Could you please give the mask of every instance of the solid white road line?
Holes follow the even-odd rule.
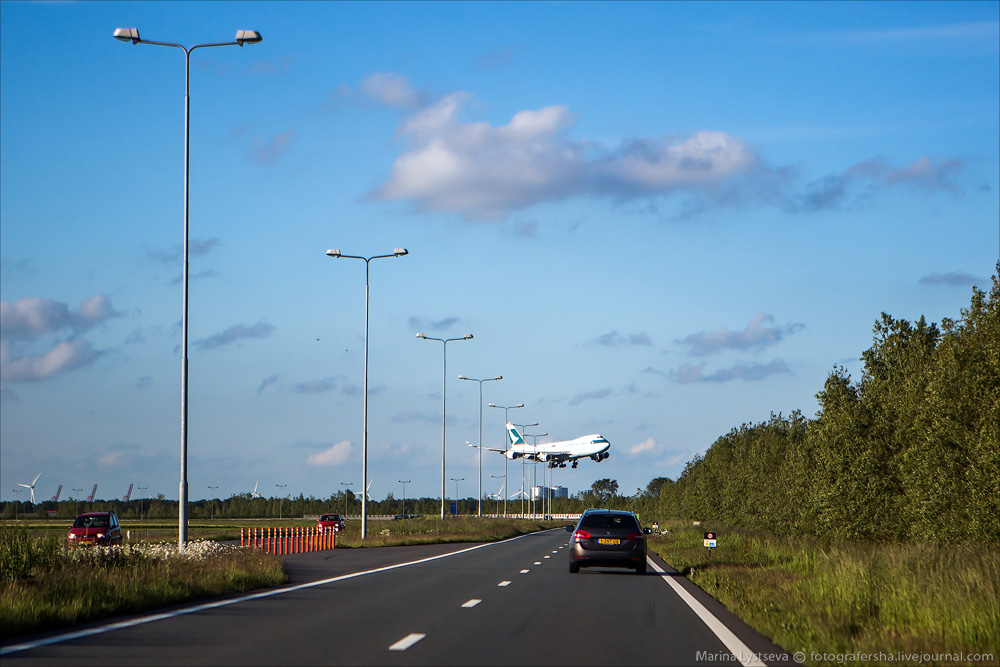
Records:
[[[461,605],[463,609],[464,608],[472,608],[476,606],[483,601],[480,599],[471,599]]]
[[[389,648],[390,651],[404,651],[412,646],[426,637],[426,634],[416,633],[412,633],[393,644]]]
[[[756,654],[752,651],[727,627],[678,582],[647,557],[647,561],[652,567],[671,587],[678,595],[698,616],[719,639],[744,667],[766,667],[766,664],[759,660]]]

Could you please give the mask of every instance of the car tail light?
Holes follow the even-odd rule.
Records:
[[[641,532],[635,532],[627,535],[625,539],[630,540],[643,540],[645,535]]]
[[[574,541],[578,542],[583,539],[591,539],[591,534],[584,530],[577,530],[574,534]]]

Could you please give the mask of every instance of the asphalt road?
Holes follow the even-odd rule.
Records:
[[[685,579],[656,571],[667,569],[663,562],[651,557],[651,571],[643,577],[626,570],[583,569],[579,574],[568,574],[566,548],[569,532],[555,530],[493,544],[338,550],[288,556],[286,563],[292,583],[281,589],[188,606],[77,629],[73,634],[49,635],[2,647],[3,665],[269,665],[693,665],[789,664],[777,647],[745,625]],[[703,610],[700,617],[684,598]],[[765,659],[754,664],[754,653]]]

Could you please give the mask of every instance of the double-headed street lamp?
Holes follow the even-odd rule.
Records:
[[[456,483],[456,494],[455,510],[456,517],[458,513],[459,493],[459,486],[457,482],[464,481],[464,478],[449,478]]]
[[[367,535],[367,483],[368,411],[368,360],[369,338],[369,271],[370,261],[374,259],[405,256],[409,252],[404,248],[396,248],[392,254],[368,257],[345,255],[338,249],[331,249],[326,252],[327,256],[335,258],[343,258],[364,260],[366,267],[365,298],[365,337],[364,352],[363,423],[362,456],[363,460],[362,469],[362,487],[363,491],[361,510],[361,540],[365,539]]]
[[[521,518],[524,518],[525,510],[525,504],[526,496],[524,488],[525,484],[525,467],[526,457],[522,456],[521,459],[521,485],[520,489],[521,503]],[[536,422],[531,424],[515,424],[513,425],[519,427],[523,439],[527,428],[540,425]]]
[[[488,381],[496,381],[504,379],[499,375],[492,378],[481,379],[469,378],[460,374],[459,379],[464,380],[475,381],[479,383],[479,394],[480,392],[479,408],[479,495],[477,515],[481,517],[482,513],[482,499],[483,495],[482,490],[482,401],[482,383]]]
[[[446,471],[445,458],[446,430],[446,369],[447,365],[446,356],[446,348],[448,342],[473,339],[473,334],[468,334],[459,338],[452,338],[446,339],[430,337],[422,333],[417,333],[416,337],[421,339],[439,341],[443,343],[443,354],[442,419],[442,451],[441,474],[441,519],[444,520],[445,516],[445,497]]]
[[[534,491],[537,486],[537,465],[538,461],[537,456],[537,438],[549,436],[547,432],[542,434],[524,434],[524,437],[530,437],[534,438],[533,443],[534,458],[533,462],[532,475],[531,514],[533,519],[536,517],[535,507],[535,495]],[[543,470],[543,487],[545,483]]]
[[[347,494],[353,484],[354,483],[340,483],[340,485],[348,487],[344,492],[345,498],[345,508],[344,517],[343,517],[346,522],[348,514],[348,496]]]
[[[187,471],[188,417],[188,304],[189,282],[189,168],[190,128],[190,55],[196,49],[201,48],[236,45],[241,47],[245,44],[254,44],[262,41],[261,35],[257,31],[243,30],[237,31],[235,40],[231,42],[198,44],[190,47],[185,47],[179,44],[146,40],[141,39],[137,28],[117,28],[114,32],[114,37],[120,41],[136,44],[147,44],[179,48],[185,52],[185,105],[184,128],[184,196],[183,207],[182,332],[181,411],[181,454],[180,467],[178,544],[180,549],[184,549],[187,540],[188,488]]]
[[[406,484],[411,483],[411,480],[402,481],[404,480],[399,480],[397,481],[403,485],[403,489],[402,508],[400,514],[405,515],[406,514],[405,510],[406,488]]]
[[[490,402],[489,407],[503,409],[505,410],[504,427],[504,441],[508,440],[508,433],[506,429],[506,426],[508,422],[508,412],[510,409],[523,408],[525,404],[521,403],[514,406],[500,406]],[[506,490],[506,494],[504,497],[504,517],[507,518],[507,495],[509,495],[507,468],[508,457],[504,453],[504,486]]]
[[[215,521],[214,520],[214,496],[211,500],[212,505],[211,514],[211,520]],[[220,487],[216,486],[212,486],[210,484],[207,488],[211,490],[216,490]]]
[[[498,480],[498,492],[495,497],[497,504],[496,513],[499,517],[499,507],[500,497],[504,489],[499,486],[499,480],[504,478],[504,476],[498,475],[491,475],[490,477]]]
[[[282,518],[281,512],[282,508],[283,496],[279,496],[279,522]],[[286,484],[275,484],[276,487],[283,489],[288,486]]]

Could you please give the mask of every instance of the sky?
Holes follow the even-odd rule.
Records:
[[[974,287],[988,288],[1000,249],[1000,2],[626,3],[311,3],[261,2],[0,2],[0,499],[39,475],[35,498],[86,496],[99,483],[98,497],[179,496],[185,57],[178,48],[116,41],[115,28],[137,28],[142,39],[190,45],[232,41],[237,30],[258,30],[261,44],[195,49],[190,67],[189,497],[195,499],[244,493],[321,497],[361,488],[365,335],[365,263],[325,252],[371,257],[405,247],[409,254],[369,262],[368,473],[372,498],[426,496],[441,496],[442,410],[446,411],[446,496],[478,495],[480,414],[484,446],[502,446],[505,414],[544,443],[598,432],[611,441],[611,458],[555,471],[554,483],[577,493],[608,477],[628,496],[658,477],[677,478],[686,464],[732,428],[796,410],[814,418],[825,378],[840,365],[857,381],[881,311],[906,320],[958,318]],[[505,459],[488,451],[482,459],[482,493],[498,493]],[[511,465],[505,493],[521,489],[520,465]]]

